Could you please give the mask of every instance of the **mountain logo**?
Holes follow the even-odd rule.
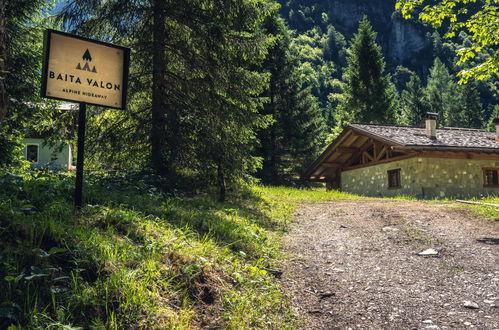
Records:
[[[90,62],[92,61],[92,58],[90,53],[88,49],[87,48],[82,57],[82,59],[85,61],[83,66],[78,62],[76,69],[81,70],[97,73],[96,67],[94,65],[92,69],[91,70],[89,63]]]

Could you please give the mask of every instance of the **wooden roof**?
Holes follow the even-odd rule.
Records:
[[[340,180],[341,171],[384,163],[422,155],[433,157],[443,157],[489,159],[499,159],[499,142],[495,140],[495,134],[478,130],[462,129],[437,129],[437,139],[431,139],[425,135],[425,128],[381,125],[350,124],[306,170],[302,176],[303,180],[322,182],[332,182]],[[489,156],[477,156],[484,153]]]

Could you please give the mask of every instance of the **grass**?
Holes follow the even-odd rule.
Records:
[[[402,226],[402,230],[406,235],[409,239],[418,241],[429,247],[433,244],[433,239],[425,234],[424,233],[423,231],[417,228],[406,226]]]
[[[295,318],[275,277],[275,269],[283,257],[280,252],[282,234],[289,228],[295,208],[301,203],[311,203],[342,199],[360,199],[364,197],[322,189],[295,189],[279,187],[242,187],[230,193],[230,200],[219,204],[214,196],[206,193],[192,197],[166,196],[157,189],[159,179],[149,174],[119,175],[94,175],[88,178],[85,187],[85,208],[79,213],[75,213],[71,203],[74,178],[69,174],[29,173],[18,176],[3,172],[0,176],[0,328],[59,329],[81,329],[164,328],[173,329],[202,328],[247,329],[252,328],[289,329],[294,327]],[[497,208],[472,206],[479,214],[498,218]],[[419,233],[408,230],[406,235],[423,240]],[[497,198],[482,201],[498,203]]]
[[[0,177],[0,327],[40,329],[83,328],[88,329],[157,328],[180,329],[206,327],[219,327],[227,329],[266,328],[285,329],[293,327],[294,317],[272,271],[280,257],[280,238],[290,222],[294,206],[276,199],[263,188],[246,188],[232,194],[233,198],[226,203],[219,203],[209,194],[192,197],[166,197],[144,179],[90,177],[85,187],[86,207],[78,214],[74,214],[71,203],[73,178],[69,175],[41,173],[18,176],[2,173]]]
[[[277,187],[254,187],[255,191],[259,192],[272,200],[280,202],[286,202],[292,208],[301,203],[310,203],[334,200],[343,199],[358,199],[365,198],[360,196],[338,191],[336,190],[327,191],[323,188],[299,188]]]
[[[497,221],[499,221],[499,207],[494,206],[482,205],[466,205],[466,207],[468,207],[478,214],[487,218]],[[485,198],[474,200],[473,201],[481,202],[484,203],[495,204],[499,205],[499,197],[485,197]]]

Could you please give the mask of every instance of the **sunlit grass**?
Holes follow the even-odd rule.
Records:
[[[254,190],[263,194],[269,198],[279,201],[283,201],[295,203],[308,202],[318,202],[343,199],[359,199],[364,197],[334,190],[328,191],[324,188],[299,188],[277,187],[255,187]]]
[[[234,192],[226,203],[217,203],[215,196],[203,195],[195,197],[166,197],[140,181],[123,183],[96,179],[89,180],[85,188],[87,205],[80,214],[74,215],[71,204],[72,178],[49,174],[14,178],[0,177],[2,186],[9,189],[0,191],[0,254],[2,258],[0,287],[4,314],[0,315],[0,328],[13,325],[31,328],[67,328],[72,327],[117,329],[140,328],[182,329],[208,327],[218,327],[230,329],[265,328],[284,329],[293,327],[294,318],[287,301],[269,270],[275,268],[280,257],[280,236],[292,220],[293,206],[266,195],[265,189],[244,188]]]
[[[499,206],[481,205],[467,205],[467,207],[469,207],[475,211],[477,213],[481,215],[494,220],[499,221]],[[474,201],[484,203],[494,204],[499,205],[499,197],[487,197],[485,198],[471,200]]]

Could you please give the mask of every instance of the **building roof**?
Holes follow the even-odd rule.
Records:
[[[436,130],[436,138],[432,139],[426,135],[426,128],[416,127],[366,124],[350,124],[304,172],[302,179],[313,181],[329,182],[340,179],[339,172],[361,166],[368,166],[403,158],[411,157],[430,153],[434,156],[445,157],[463,157],[463,152],[470,158],[482,157],[499,159],[499,144],[494,133],[474,129],[452,128],[440,128]],[[481,157],[476,155],[490,155]]]
[[[458,149],[462,151],[467,151],[467,149],[479,149],[485,151],[499,152],[499,142],[495,140],[495,134],[481,130],[458,128],[440,128],[436,130],[436,139],[431,139],[426,136],[425,128],[401,126],[378,125],[358,124],[351,124],[349,127],[360,133],[365,133],[377,138],[384,140],[389,144],[407,147],[411,149],[432,149],[436,150],[451,149]]]

